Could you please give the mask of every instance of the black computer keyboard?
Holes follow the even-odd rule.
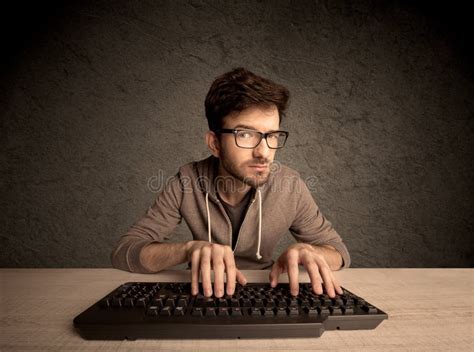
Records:
[[[217,298],[213,296],[208,298],[200,294],[195,296],[191,295],[190,283],[174,283],[130,282],[122,285],[79,315],[74,320],[74,325],[83,338],[104,340],[169,339],[267,338],[280,337],[319,337],[326,330],[344,330],[373,329],[388,318],[387,314],[358,296],[343,288],[343,295],[338,295],[332,299],[325,293],[318,295],[313,292],[310,284],[300,284],[298,296],[291,296],[288,284],[280,284],[273,289],[268,283],[250,283],[244,286],[237,284],[234,295]]]

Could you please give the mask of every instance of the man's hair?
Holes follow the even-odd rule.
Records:
[[[239,67],[216,78],[212,84],[205,100],[205,111],[210,131],[215,131],[222,127],[223,118],[232,113],[239,112],[247,108],[255,106],[266,107],[276,106],[279,113],[280,122],[285,113],[289,98],[289,92],[287,88],[270,80],[259,76],[241,67]]]

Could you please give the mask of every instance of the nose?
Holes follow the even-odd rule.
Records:
[[[266,140],[262,138],[262,139],[258,145],[258,146],[253,149],[253,156],[254,158],[263,159],[270,159],[270,156],[272,152],[272,149],[269,148]]]

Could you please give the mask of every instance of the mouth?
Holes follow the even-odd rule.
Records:
[[[249,167],[256,171],[266,171],[268,169],[268,165],[258,164],[256,165],[249,165]]]

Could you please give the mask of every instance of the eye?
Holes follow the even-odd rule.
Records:
[[[276,132],[271,134],[267,137],[274,140],[278,140],[278,139],[286,137],[285,136],[285,134],[280,132]]]
[[[241,138],[251,138],[253,135],[253,133],[249,131],[238,131],[238,137]]]

